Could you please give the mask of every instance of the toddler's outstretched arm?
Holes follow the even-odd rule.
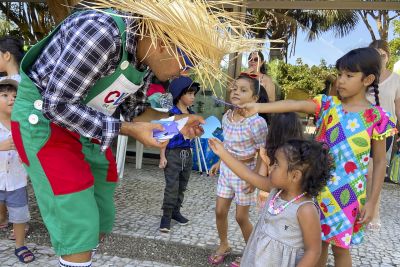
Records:
[[[242,179],[248,182],[254,186],[264,191],[270,192],[271,188],[270,181],[264,177],[255,172],[251,170],[243,163],[234,157],[223,147],[223,143],[219,140],[214,138],[210,138],[208,142],[210,147],[216,155],[218,155],[220,158],[229,168],[231,170]]]
[[[300,226],[302,233],[304,244],[304,254],[302,258],[297,267],[305,267],[316,266],[317,263],[320,257],[322,248],[321,247],[321,228],[319,216],[318,212],[316,208],[313,203],[305,203],[298,209],[297,215]]]

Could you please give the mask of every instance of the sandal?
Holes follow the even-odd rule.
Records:
[[[208,257],[208,263],[212,264],[213,265],[218,265],[222,263],[227,255],[231,254],[232,250],[229,246],[225,252],[221,254],[216,252]]]
[[[15,230],[11,229],[10,234],[8,237],[9,240],[15,240],[15,236],[14,231]],[[29,225],[26,225],[25,228],[25,237],[26,237],[29,231]]]
[[[16,247],[14,255],[18,258],[20,262],[25,263],[29,263],[35,260],[35,256],[34,255],[26,246],[22,246],[22,247],[17,248]],[[31,257],[31,259],[27,260],[25,260],[29,257]]]
[[[230,267],[240,267],[241,259],[241,257],[236,257],[234,261],[230,264]]]

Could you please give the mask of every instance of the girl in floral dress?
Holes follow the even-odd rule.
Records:
[[[287,100],[264,104],[249,104],[243,105],[242,113],[247,116],[257,112],[262,113],[303,112],[316,115],[317,121],[317,129],[316,140],[326,143],[330,148],[330,153],[334,157],[335,167],[330,180],[317,199],[321,212],[320,216],[322,232],[322,254],[318,266],[326,266],[329,245],[332,245],[333,254],[335,259],[335,266],[351,266],[351,256],[349,251],[350,245],[359,244],[363,239],[365,226],[371,221],[377,200],[381,190],[386,170],[385,145],[386,137],[396,134],[394,118],[379,106],[378,89],[381,61],[378,52],[372,48],[359,48],[349,52],[336,62],[336,67],[339,73],[338,80],[338,91],[339,97],[322,95],[318,95],[311,101],[301,101]],[[373,149],[374,167],[371,186],[371,194],[367,196],[366,179],[368,161],[371,148]],[[366,92],[371,86],[374,91],[377,105],[372,105],[366,98]]]

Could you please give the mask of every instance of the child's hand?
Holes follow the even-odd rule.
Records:
[[[240,109],[238,110],[239,114],[245,117],[249,117],[257,113],[258,113],[259,109],[258,108],[258,104],[256,103],[247,103],[245,104],[240,106]]]
[[[213,152],[217,155],[220,156],[223,151],[225,150],[222,142],[218,139],[214,138],[210,138],[208,141],[208,143]]]
[[[211,168],[209,172],[209,175],[212,176],[216,175],[219,170],[220,166],[220,162],[218,160],[218,162],[214,164]]]
[[[9,138],[0,143],[0,150],[5,151],[11,150],[15,150],[16,149],[14,143],[11,136],[10,138],[9,136]]]
[[[159,168],[164,169],[167,165],[167,159],[165,158],[160,158],[159,164]]]
[[[184,114],[180,114],[182,115],[175,115],[175,120],[184,119],[182,118],[188,117],[188,120],[185,125],[180,131],[182,135],[189,139],[192,139],[196,137],[200,136],[204,133],[204,129],[202,128],[201,124],[205,124],[205,122],[204,118],[198,115],[189,114],[191,115]]]
[[[255,191],[255,187],[249,183],[246,182],[246,186],[244,187],[244,191],[246,194],[253,193]]]
[[[373,218],[374,211],[375,207],[372,202],[367,201],[364,206],[362,210],[361,211],[359,219],[359,223],[361,224],[365,224],[366,225],[370,223]]]

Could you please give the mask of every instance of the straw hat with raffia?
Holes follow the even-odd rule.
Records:
[[[139,19],[138,33],[142,36],[149,36],[154,46],[159,38],[163,43],[170,47],[174,57],[178,58],[179,54],[176,47],[179,47],[190,59],[194,66],[192,69],[201,82],[205,85],[212,85],[216,79],[217,81],[225,80],[226,76],[220,66],[221,62],[225,55],[236,52],[254,51],[261,46],[263,42],[259,40],[247,38],[251,27],[243,22],[243,15],[233,12],[228,12],[221,8],[224,4],[239,5],[243,1],[229,0],[214,1],[196,0],[95,0],[94,2],[86,1],[88,7],[105,12],[104,8],[111,8],[132,14],[132,17]]]

